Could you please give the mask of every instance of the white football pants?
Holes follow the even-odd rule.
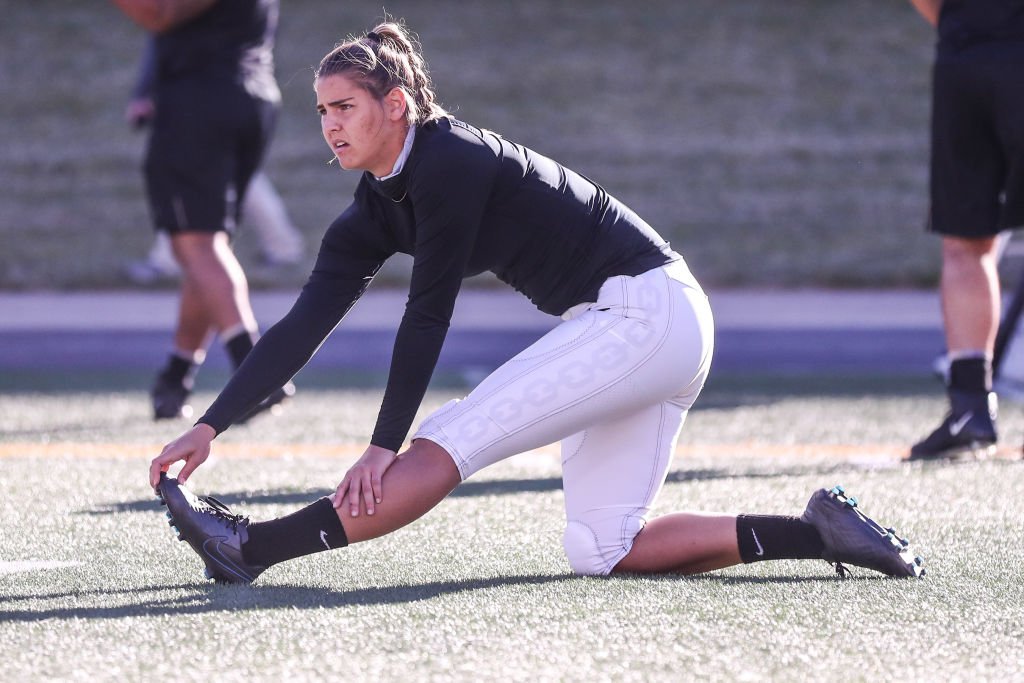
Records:
[[[682,260],[634,277],[616,275],[602,285],[597,302],[577,305],[563,315],[564,322],[492,373],[464,399],[450,401],[425,420],[413,438],[425,438],[443,447],[452,457],[464,479],[487,466],[515,454],[561,440],[564,491],[567,521],[563,543],[573,571],[582,574],[607,574],[629,552],[666,477],[680,429],[707,376],[713,352],[713,319],[706,297]]]

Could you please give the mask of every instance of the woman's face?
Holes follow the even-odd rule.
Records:
[[[406,104],[404,91],[395,87],[379,101],[343,73],[319,78],[315,81],[316,107],[321,117],[322,130],[325,140],[344,169],[368,171],[379,177],[390,174],[403,146],[408,127],[405,118]]]

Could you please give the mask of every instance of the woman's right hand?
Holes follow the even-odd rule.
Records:
[[[177,477],[179,483],[184,484],[193,471],[207,459],[210,453],[212,440],[217,436],[214,429],[208,425],[199,423],[165,446],[159,455],[151,461],[150,470],[150,484],[154,489],[159,485],[161,472],[167,472],[171,464],[180,460],[185,462]]]

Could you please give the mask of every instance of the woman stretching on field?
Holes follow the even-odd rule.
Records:
[[[205,561],[208,577],[227,582],[251,582],[269,566],[292,558],[381,536],[420,518],[465,479],[496,461],[561,440],[566,519],[563,545],[574,573],[601,575],[613,572],[701,572],[761,559],[802,558],[843,562],[898,576],[920,576],[924,571],[899,538],[864,516],[840,488],[815,492],[801,517],[676,513],[648,520],[649,512],[665,479],[684,418],[703,387],[712,358],[713,322],[707,299],[680,255],[636,214],[590,180],[525,147],[452,118],[436,102],[420,51],[401,25],[386,23],[329,51],[316,70],[315,89],[324,138],[343,168],[363,172],[353,203],[327,230],[312,274],[291,311],[265,334],[202,419],[153,459],[149,476],[180,534]],[[400,251],[414,257],[408,302],[396,339],[388,382],[370,445],[342,479],[334,495],[280,519],[254,524],[213,499],[196,497],[182,484],[209,455],[212,439],[298,372],[348,311],[387,258]],[[450,401],[421,424],[408,449],[399,454],[435,367],[463,278],[488,270],[524,294],[541,310],[565,321],[489,376],[464,399]],[[163,473],[178,460],[185,461],[176,481]]]

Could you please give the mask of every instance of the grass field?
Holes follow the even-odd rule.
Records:
[[[174,538],[146,481],[148,461],[186,424],[153,424],[137,369],[63,374],[19,368],[0,376],[0,676],[5,681],[449,681],[1024,680],[1024,599],[1023,408],[1002,406],[1003,449],[989,461],[915,466],[900,461],[909,444],[932,428],[946,404],[933,379],[920,377],[714,377],[688,422],[656,511],[691,510],[799,514],[813,490],[842,482],[872,516],[908,536],[929,570],[924,581],[894,581],[858,568],[844,581],[824,561],[761,563],[693,577],[574,577],[561,551],[562,495],[557,451],[551,447],[518,456],[474,477],[427,517],[385,539],[272,567],[250,588],[205,583],[198,558]],[[931,32],[907,4],[880,0],[759,0],[622,3],[528,0],[511,3],[289,0],[283,3],[277,70],[286,102],[268,168],[311,246],[349,199],[356,178],[328,167],[310,95],[311,68],[340,37],[369,28],[385,9],[419,31],[444,105],[461,117],[543,151],[602,183],[646,218],[684,253],[698,277],[710,286],[920,286],[933,284],[939,262],[936,242],[924,234]],[[138,170],[144,141],[121,120],[144,36],[109,4],[59,0],[1,0],[0,143],[0,290],[120,287],[123,260],[143,255],[151,239]],[[287,513],[329,493],[366,443],[380,402],[379,378],[368,372],[306,382],[284,415],[226,432],[190,485],[259,520]],[[255,285],[292,288],[302,281],[312,260],[287,271],[254,268],[253,246],[243,233],[237,245]],[[434,383],[423,413],[451,397],[455,376]],[[202,411],[223,376],[204,372],[196,402]]]
[[[1024,680],[1020,644],[1024,638],[1023,463],[1018,459],[1024,411],[1004,405],[1005,451],[986,463],[910,466],[897,461],[907,444],[931,426],[944,404],[934,385],[902,379],[736,382],[713,382],[689,421],[657,510],[695,509],[797,514],[813,489],[841,482],[858,495],[867,513],[907,534],[929,570],[924,581],[889,580],[857,568],[852,579],[839,580],[825,562],[762,563],[695,577],[579,578],[571,576],[560,548],[562,517],[559,467],[554,449],[521,455],[473,478],[426,518],[382,540],[273,567],[253,587],[218,587],[204,583],[197,558],[174,539],[146,482],[146,463],[182,426],[149,423],[143,394],[116,390],[38,393],[17,391],[0,396],[0,607],[0,679],[7,681],[65,680],[79,681],[420,680],[676,681],[681,680]],[[191,481],[195,489],[217,495],[258,520],[282,514],[329,492],[367,437],[379,397],[378,391],[305,390],[283,418],[266,418],[219,438],[214,457]],[[432,392],[425,410],[448,398]]]
[[[922,286],[934,284],[939,260],[936,241],[925,235],[929,82],[933,33],[906,3],[883,0],[760,0],[617,3],[533,0],[505,3],[293,0],[283,3],[277,69],[286,102],[268,168],[311,246],[349,201],[356,178],[330,167],[311,103],[311,68],[340,37],[370,28],[385,8],[420,33],[442,102],[461,117],[543,151],[595,179],[638,211],[686,255],[698,277],[712,285]],[[144,136],[130,132],[121,118],[144,35],[109,4],[74,0],[0,0],[0,39],[6,50],[0,65],[0,144],[6,157],[0,171],[0,288],[117,287],[124,259],[143,255],[151,239],[139,171]],[[260,287],[300,283],[312,259],[289,272],[267,272],[253,266],[251,241],[242,234],[237,246]]]

